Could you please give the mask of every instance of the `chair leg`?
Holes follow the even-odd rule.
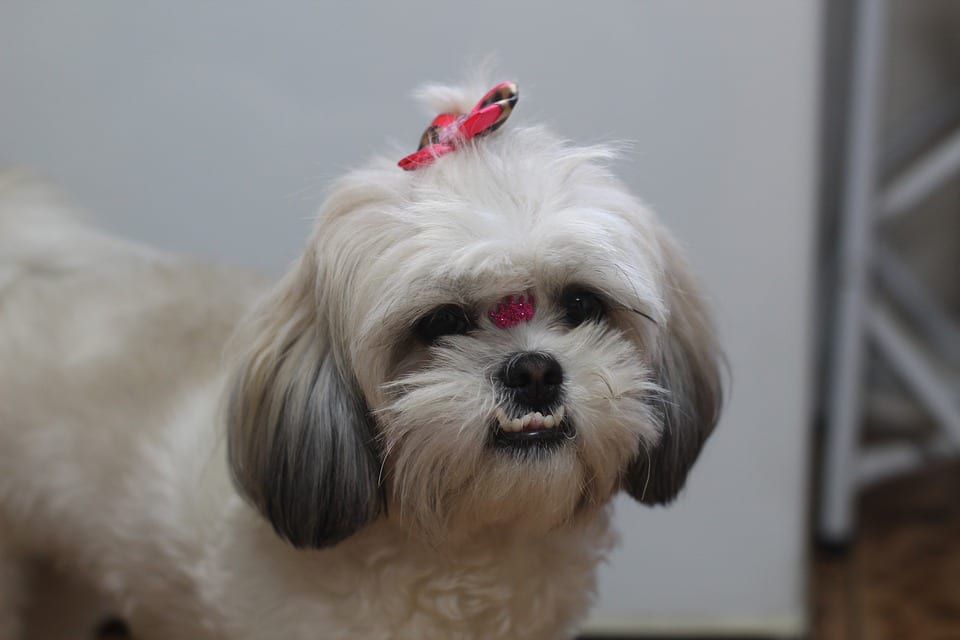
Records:
[[[886,34],[887,0],[859,0],[855,10],[855,28],[851,78],[852,86],[847,123],[848,136],[845,163],[845,180],[838,247],[837,290],[831,345],[832,361],[828,373],[826,427],[824,442],[818,535],[826,543],[842,545],[850,540],[854,525],[854,510],[857,487],[856,464],[861,417],[862,389],[866,345],[865,322],[871,245],[877,187],[878,127]]]

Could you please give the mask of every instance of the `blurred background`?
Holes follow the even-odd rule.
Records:
[[[625,499],[616,506],[622,545],[602,569],[597,605],[583,632],[596,637],[960,638],[960,383],[960,284],[960,181],[960,137],[960,3],[949,0],[768,0],[485,3],[468,8],[421,0],[392,3],[243,2],[8,0],[0,4],[0,168],[25,167],[51,179],[104,228],[166,249],[278,275],[297,256],[328,181],[375,153],[408,154],[430,119],[408,96],[426,81],[456,81],[470,64],[495,54],[501,78],[519,81],[522,98],[510,125],[544,122],[578,143],[631,141],[617,172],[677,234],[711,297],[730,364],[732,384],[723,418],[678,502],[668,509],[645,509]]]

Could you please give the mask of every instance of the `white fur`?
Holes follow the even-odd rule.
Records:
[[[98,587],[129,622],[137,638],[558,638],[572,636],[592,600],[595,568],[612,545],[607,504],[622,486],[644,500],[647,480],[625,479],[632,465],[647,463],[642,474],[656,474],[654,449],[667,426],[656,400],[688,407],[683,395],[715,392],[713,338],[682,263],[660,225],[605,170],[606,150],[573,148],[540,129],[507,125],[503,131],[408,174],[384,159],[337,182],[299,264],[258,306],[262,286],[247,274],[219,270],[143,249],[85,227],[33,183],[13,175],[0,182],[0,636],[15,640],[27,558],[43,554]],[[375,426],[385,510],[337,545],[297,550],[277,535],[258,510],[264,501],[253,466],[264,454],[261,443],[287,437],[244,417],[281,384],[296,390],[277,396],[288,402],[317,359],[329,357],[355,387]],[[502,395],[490,373],[510,353],[527,350],[552,352],[564,367],[565,406],[577,426],[577,439],[539,457],[512,456],[487,446],[491,420]],[[410,338],[410,326],[437,305],[454,301],[476,311],[476,331],[425,346]],[[563,327],[553,299],[569,283],[591,286],[619,304],[602,323]],[[495,328],[484,313],[503,295],[528,290],[537,292],[537,314],[531,322],[507,330]],[[672,331],[684,332],[692,353],[674,358],[668,355]],[[709,370],[668,388],[664,362],[683,375],[700,365]],[[282,407],[285,417],[310,430],[307,408]],[[459,100],[456,90],[431,91],[446,103]],[[697,437],[696,451],[715,419],[714,409]],[[232,471],[228,462],[226,420],[230,430]],[[220,357],[231,333],[231,359]]]

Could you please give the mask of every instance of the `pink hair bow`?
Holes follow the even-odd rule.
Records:
[[[437,116],[423,134],[417,151],[401,159],[397,165],[406,170],[414,170],[431,163],[437,158],[454,150],[464,142],[496,130],[504,123],[511,113],[518,100],[518,89],[515,83],[503,82],[498,84],[485,94],[469,114],[459,114],[445,113]]]

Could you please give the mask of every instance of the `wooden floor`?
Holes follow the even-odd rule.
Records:
[[[844,556],[833,556],[820,550],[815,554],[812,578],[813,639],[821,640],[960,640],[960,462],[950,462],[934,467],[914,476],[901,478],[872,487],[861,497],[857,540]]]

